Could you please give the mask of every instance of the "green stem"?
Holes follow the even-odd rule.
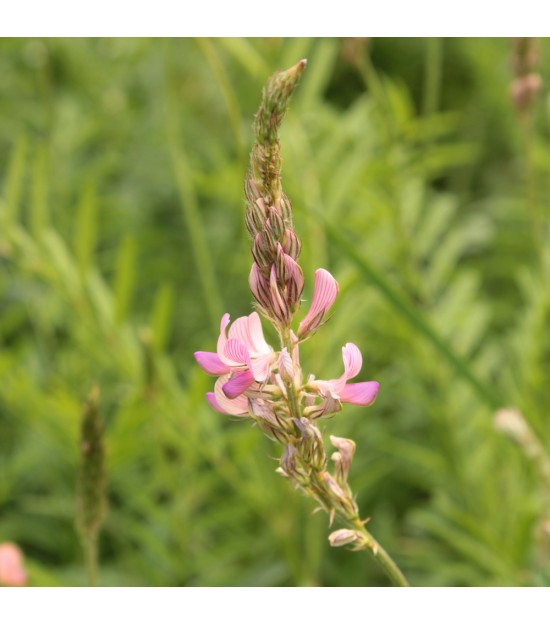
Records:
[[[285,381],[285,385],[287,388],[287,394],[291,415],[295,418],[300,419],[301,413],[298,403],[296,390],[294,380],[289,381]],[[288,354],[292,357],[293,346],[291,341],[289,328],[284,328],[281,333],[281,340],[282,344],[287,350]]]
[[[391,557],[386,551],[363,526],[360,522],[355,528],[363,534],[367,543],[367,548],[371,553],[373,557],[378,563],[391,581],[394,586],[404,587],[408,587],[409,584],[405,576]]]
[[[91,535],[85,539],[84,544],[85,557],[88,580],[88,584],[90,587],[94,587],[98,586],[99,579],[98,570],[97,536]]]
[[[544,248],[544,240],[542,223],[537,196],[536,175],[534,159],[534,135],[533,122],[530,111],[526,113],[525,118],[520,120],[522,127],[522,134],[524,146],[525,160],[525,176],[526,200],[528,211],[530,215],[534,246],[540,260],[542,259]]]
[[[425,46],[426,56],[424,94],[423,109],[425,115],[430,115],[436,112],[439,106],[442,63],[442,42],[440,38],[435,38],[431,37],[426,39]]]

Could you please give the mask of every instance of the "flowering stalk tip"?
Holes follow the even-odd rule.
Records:
[[[282,445],[283,449],[277,472],[297,488],[315,500],[329,515],[331,523],[336,517],[345,527],[332,533],[328,539],[333,546],[350,544],[356,549],[368,549],[378,558],[377,544],[364,528],[348,480],[355,444],[353,440],[332,436],[331,441],[336,449],[329,460],[318,421],[341,411],[343,402],[366,407],[375,401],[379,388],[378,381],[347,383],[359,374],[362,364],[361,351],[351,342],[342,347],[344,371],[339,378],[328,380],[303,375],[299,353],[300,343],[309,338],[323,325],[339,291],[338,283],[326,269],[316,270],[311,306],[296,328],[294,318],[300,307],[305,278],[299,263],[301,243],[293,228],[291,203],[282,190],[280,174],[281,164],[278,130],[293,92],[307,64],[303,60],[293,67],[270,78],[263,92],[261,104],[254,122],[255,141],[245,182],[246,206],[246,224],[252,240],[252,265],[249,276],[249,285],[256,302],[257,312],[237,319],[230,325],[229,313],[222,316],[216,352],[194,352],[197,363],[207,373],[218,377],[213,391],[206,394],[207,401],[220,412],[252,420],[272,440]],[[265,342],[259,312],[272,324],[281,344],[275,348]],[[399,585],[407,581],[388,573]]]

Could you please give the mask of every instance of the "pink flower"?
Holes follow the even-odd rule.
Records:
[[[223,387],[228,381],[230,376],[226,375],[219,378],[215,383],[214,392],[210,392],[205,395],[208,401],[215,409],[224,414],[228,414],[236,416],[247,416],[249,412],[248,409],[248,400],[244,395],[240,395],[231,400],[224,394]]]
[[[264,382],[269,374],[271,366],[277,355],[264,339],[259,315],[255,312],[250,315],[238,318],[231,326],[226,336],[226,329],[230,322],[230,317],[227,313],[223,315],[220,326],[220,334],[217,345],[217,352],[195,352],[195,357],[198,363],[204,371],[212,375],[220,375],[227,376],[223,391],[229,399],[233,399],[241,394],[255,382]]]
[[[308,386],[318,391],[322,397],[328,400],[332,407],[334,404],[334,400],[364,406],[370,405],[375,401],[379,388],[379,383],[374,381],[363,382],[347,384],[348,380],[354,378],[360,371],[362,364],[362,358],[360,350],[352,343],[347,343],[342,349],[344,368],[344,372],[339,378],[327,381],[320,380],[308,382]]]
[[[27,574],[23,565],[23,555],[19,547],[12,543],[8,542],[0,544],[0,585],[7,586],[24,586],[27,582]]]
[[[334,302],[337,296],[339,288],[337,282],[329,272],[324,269],[318,269],[315,273],[314,289],[312,301],[310,308],[306,316],[299,325],[298,332],[298,336],[301,338],[309,334],[318,328],[321,324],[328,310]]]

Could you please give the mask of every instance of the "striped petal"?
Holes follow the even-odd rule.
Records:
[[[339,289],[338,284],[331,274],[324,269],[318,269],[315,273],[314,289],[312,301],[310,308],[306,316],[299,325],[298,332],[298,337],[303,337],[319,327],[326,313],[335,301]]]
[[[343,360],[346,379],[351,379],[358,375],[362,366],[362,356],[358,347],[352,343],[347,343],[342,349]]]
[[[230,338],[225,345],[223,355],[226,361],[231,361],[235,366],[246,365],[250,368],[250,357],[247,347],[239,340],[234,338]]]

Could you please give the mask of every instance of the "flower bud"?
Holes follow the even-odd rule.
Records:
[[[288,476],[294,476],[297,474],[296,463],[296,450],[294,446],[289,443],[285,448],[282,456],[280,461],[281,467],[285,472]]]
[[[324,471],[321,476],[324,483],[327,488],[327,498],[335,509],[339,509],[341,514],[352,517],[358,514],[357,506],[349,494],[338,483],[327,471]]]
[[[279,372],[283,381],[288,383],[292,383],[294,379],[294,369],[292,359],[285,346],[282,350],[279,355],[278,364]]]
[[[286,229],[283,237],[282,244],[283,249],[285,253],[292,257],[294,260],[298,260],[300,254],[301,248],[301,243],[299,239],[293,230]]]
[[[342,483],[346,482],[350,467],[356,447],[355,442],[350,439],[342,438],[330,435],[330,439],[332,443],[338,450],[337,452],[333,453],[332,458],[336,465],[337,471],[337,475]]]
[[[329,542],[332,547],[338,547],[343,546],[347,544],[354,543],[360,543],[364,542],[363,535],[359,532],[354,530],[346,529],[340,529],[332,532],[329,536]]]

